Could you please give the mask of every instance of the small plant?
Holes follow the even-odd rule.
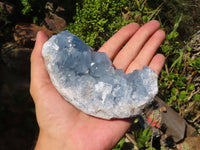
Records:
[[[190,65],[193,69],[198,71],[200,74],[200,57],[198,57],[193,60],[189,59]]]
[[[111,149],[114,150],[121,150],[125,142],[125,138],[123,137],[118,143],[115,147],[116,148]]]
[[[189,121],[189,119],[192,124],[198,116],[198,112],[200,103],[200,97],[198,88],[196,88],[194,83],[192,83],[192,80],[190,76],[194,76],[192,75],[200,72],[200,61],[199,57],[195,58],[196,59],[191,59],[191,53],[192,49],[182,46],[183,42],[179,42],[178,40],[179,34],[177,31],[179,25],[182,19],[182,15],[179,17],[177,17],[176,22],[172,31],[166,36],[166,40],[165,41],[161,47],[162,51],[165,55],[167,59],[164,69],[162,70],[160,78],[159,83],[160,92],[159,93],[161,98],[171,106],[184,117]]]
[[[28,0],[20,0],[21,6],[21,12],[23,16],[26,16],[31,18],[32,19],[32,23],[37,24],[38,24],[44,19],[45,13],[45,5],[46,1],[29,0]]]
[[[156,17],[160,9],[160,8],[153,10],[146,5],[146,0],[138,0],[134,1],[130,0],[106,0],[102,1],[94,0],[84,0],[81,4],[77,3],[76,11],[76,15],[74,18],[74,22],[68,25],[67,28],[69,31],[77,35],[85,42],[92,47],[96,49],[98,48],[116,32],[122,27],[127,24],[131,22],[135,22],[135,21],[141,24],[143,24]]]
[[[153,141],[151,141],[152,137],[152,133],[153,133],[151,129],[147,128],[148,129],[141,129],[135,132],[134,134],[136,143],[137,143],[137,148],[140,149],[151,150],[155,150],[152,146],[151,142]]]
[[[32,10],[33,12],[33,10],[29,1],[30,0],[21,0],[21,4],[22,4],[24,8],[21,10],[22,14],[25,15],[31,12]]]

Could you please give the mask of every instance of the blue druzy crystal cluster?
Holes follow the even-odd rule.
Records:
[[[44,58],[46,66],[52,82],[55,87],[63,97],[66,100],[82,111],[90,115],[97,117],[106,119],[117,118],[127,118],[138,114],[142,108],[154,98],[158,91],[157,82],[157,77],[156,73],[146,66],[141,70],[136,70],[132,73],[126,74],[122,70],[113,68],[112,63],[105,53],[101,52],[96,52],[77,37],[66,30],[58,34],[51,37],[43,46],[42,54]]]

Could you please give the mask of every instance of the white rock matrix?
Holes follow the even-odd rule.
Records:
[[[52,82],[55,87],[62,96],[66,100],[80,110],[87,114],[104,119],[119,118],[128,118],[141,113],[141,109],[152,100],[158,91],[157,81],[158,75],[146,65],[142,70],[135,70],[134,72],[127,74],[123,73],[123,70],[113,68],[112,63],[105,53],[101,52],[96,52],[77,37],[66,30],[58,34],[53,36],[43,45],[42,54],[45,61],[46,67]]]

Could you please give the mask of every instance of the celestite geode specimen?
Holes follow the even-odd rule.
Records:
[[[127,118],[138,114],[143,107],[152,100],[157,93],[158,89],[157,84],[157,77],[156,73],[146,66],[141,70],[135,70],[134,72],[124,75],[123,70],[115,69],[113,68],[112,63],[105,53],[101,52],[96,52],[77,37],[66,30],[58,34],[53,36],[44,44],[42,52],[49,75],[54,86],[64,98],[66,100],[82,111],[90,115],[97,117],[106,119],[117,118]]]

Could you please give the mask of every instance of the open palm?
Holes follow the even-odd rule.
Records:
[[[35,149],[40,150],[46,149],[51,150],[66,150],[64,149],[71,150],[98,150],[111,149],[121,138],[130,126],[131,123],[127,120],[120,119],[106,120],[93,117],[86,114],[77,109],[65,100],[63,98],[54,87],[52,84],[45,66],[41,53],[44,42],[48,40],[47,35],[43,32],[38,32],[37,38],[34,49],[31,56],[31,82],[30,91],[35,104],[37,120],[39,125],[40,131],[37,143]],[[112,61],[114,66],[118,69],[123,69],[125,73],[129,73],[136,69],[141,69],[145,65],[149,66],[152,69],[158,74],[159,74],[164,64],[164,56],[160,54],[155,54],[165,37],[165,33],[160,28],[159,22],[155,21],[151,21],[140,27],[137,23],[132,23],[122,28],[107,41],[99,50],[101,52],[105,52]]]

